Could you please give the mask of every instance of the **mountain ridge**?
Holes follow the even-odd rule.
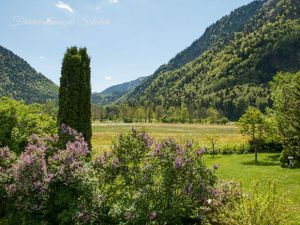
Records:
[[[58,86],[48,78],[42,74],[37,72],[29,63],[22,58],[17,55],[10,50],[0,46],[0,96],[5,96],[13,98],[17,100],[23,100],[27,103],[32,103],[36,102],[38,103],[45,102],[49,100],[57,100],[58,94]]]
[[[101,92],[96,92],[92,94],[92,100],[93,104],[100,105],[107,105],[112,103],[116,101],[120,98],[125,94],[131,91],[137,86],[143,82],[146,78],[147,77],[139,77],[137,79],[119,84],[111,86],[107,88]]]
[[[247,5],[246,8],[258,4],[258,9],[255,13],[250,15],[239,31],[233,32],[229,40],[223,38],[219,39],[203,52],[197,58],[181,67],[167,71],[163,71],[153,75],[140,85],[134,91],[127,95],[124,101],[132,105],[148,105],[154,109],[156,106],[160,105],[167,109],[171,107],[181,107],[185,106],[193,111],[199,110],[202,108],[212,107],[216,108],[229,118],[234,120],[238,118],[250,104],[259,107],[262,111],[271,104],[268,91],[269,92],[267,84],[278,71],[295,71],[299,70],[300,52],[300,41],[299,22],[300,8],[299,0],[266,0],[264,1],[256,1]],[[246,9],[242,7],[232,12],[242,11]]]
[[[237,31],[240,31],[244,28],[243,25],[250,20],[253,15],[262,7],[264,1],[256,0],[244,6],[242,6],[234,10],[228,15],[223,16],[223,17],[208,27],[202,35],[189,46],[182,51],[177,54],[166,64],[161,65],[160,67],[139,86],[135,88],[132,92],[123,97],[122,101],[126,101],[134,96],[138,95],[140,92],[144,92],[147,86],[161,73],[177,69],[186,64],[194,60],[205,51],[209,48],[216,44],[219,40],[226,41],[226,37],[228,40],[232,34]],[[243,18],[238,22],[240,23],[234,22],[231,25],[231,21],[236,21],[237,16]],[[230,26],[229,31],[225,28],[224,24],[229,24]],[[215,34],[217,29],[218,33],[219,34]]]

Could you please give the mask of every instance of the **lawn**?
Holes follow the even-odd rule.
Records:
[[[230,155],[223,155],[212,158],[212,156],[206,156],[205,159],[206,164],[211,167],[215,164],[219,164],[219,168],[216,174],[217,174],[218,178],[224,180],[241,182],[242,186],[247,190],[255,181],[259,181],[262,188],[266,187],[266,186],[270,180],[275,181],[280,193],[285,193],[292,203],[295,211],[292,217],[291,221],[299,221],[296,223],[292,223],[295,225],[300,225],[300,169],[293,169],[281,168],[279,162],[279,154],[274,154],[262,153],[258,155],[259,162],[257,165],[253,163],[254,161],[254,154]]]
[[[206,156],[205,159],[206,164],[211,167],[215,164],[220,165],[217,174],[218,178],[229,181],[230,180],[241,182],[243,187],[247,190],[254,181],[259,181],[263,188],[270,180],[275,181],[280,192],[287,194],[287,198],[292,202],[295,211],[290,221],[300,221],[300,169],[291,169],[281,168],[279,162],[279,154],[273,154],[261,153],[258,158],[259,164],[254,164],[254,154],[232,155],[219,155],[214,158],[211,156]],[[186,143],[189,139],[199,146],[210,146],[209,137],[213,136],[218,137],[217,147],[225,145],[232,145],[246,143],[247,137],[242,136],[239,132],[239,128],[235,124],[223,125],[210,125],[188,124],[135,124],[113,123],[95,123],[93,126],[93,136],[92,141],[94,154],[105,150],[109,150],[113,140],[120,133],[127,132],[130,128],[135,127],[144,130],[158,141],[168,137],[174,138],[180,143]],[[300,222],[297,222],[292,225],[299,225]]]

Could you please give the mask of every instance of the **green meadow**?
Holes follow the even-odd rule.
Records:
[[[210,146],[210,138],[213,137],[217,139],[216,147],[221,147],[225,145],[233,145],[246,143],[248,138],[240,134],[239,129],[235,124],[222,125],[192,124],[182,124],[146,123],[93,123],[93,135],[92,139],[93,149],[96,152],[107,150],[109,150],[112,143],[113,139],[117,137],[118,133],[126,132],[133,127],[146,131],[150,136],[154,137],[156,141],[160,141],[165,138],[171,138],[175,139],[178,143],[183,144],[187,142],[187,141],[191,141],[198,146]]]

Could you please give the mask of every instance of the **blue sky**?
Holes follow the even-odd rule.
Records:
[[[67,47],[75,45],[86,46],[91,57],[92,77],[92,91],[100,91],[112,85],[135,79],[135,78],[152,74],[161,64],[165,63],[179,52],[184,49],[203,34],[205,28],[236,8],[252,1],[250,0],[65,0],[61,1],[51,0],[12,0],[6,1],[0,0],[0,45],[9,49],[29,62],[37,71],[42,73],[56,83],[59,84],[60,71],[63,55]]]

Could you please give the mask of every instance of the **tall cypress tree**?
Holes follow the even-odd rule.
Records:
[[[59,95],[59,102],[58,123],[59,125],[64,124],[69,126],[73,128],[82,133],[85,139],[91,147],[91,138],[92,134],[91,123],[91,89],[90,78],[91,74],[90,63],[90,59],[87,53],[87,48],[82,48],[72,47],[67,49],[66,53],[65,53],[62,65],[61,72]]]

